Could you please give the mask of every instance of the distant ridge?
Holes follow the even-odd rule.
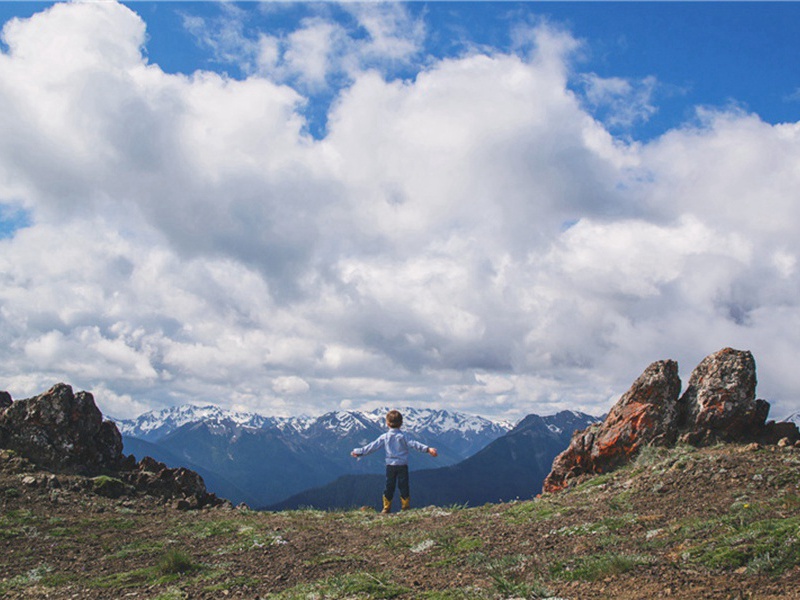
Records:
[[[531,498],[538,493],[556,455],[566,448],[574,431],[584,428],[599,421],[597,417],[573,411],[564,411],[555,415],[544,417],[529,415],[507,434],[495,440],[476,454],[455,465],[441,468],[423,468],[436,465],[434,460],[423,460],[416,463],[421,470],[413,470],[411,477],[411,495],[414,506],[466,504],[474,507],[487,503]],[[310,507],[327,510],[379,505],[383,482],[382,475],[346,475],[325,486],[305,491],[268,507],[274,511]],[[368,458],[380,469],[384,469],[382,456]]]
[[[273,417],[225,410],[214,406],[184,405],[146,413],[136,419],[116,421],[127,451],[136,453],[147,442],[149,452],[171,466],[190,465],[203,473],[210,490],[224,497],[244,501],[256,508],[266,506],[308,489],[326,485],[342,475],[380,473],[384,469],[379,461],[354,461],[349,455],[352,448],[367,443],[385,431],[385,408],[370,411],[338,410],[315,417]],[[436,466],[452,466],[473,455],[510,431],[513,425],[453,411],[409,408],[400,408],[404,416],[404,431],[423,442],[437,447],[441,451]],[[415,456],[417,467],[430,466]]]

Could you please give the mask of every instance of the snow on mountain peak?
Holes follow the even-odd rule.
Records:
[[[269,424],[270,420],[266,417],[256,414],[225,410],[219,407],[212,405],[201,406],[186,404],[147,412],[132,420],[120,420],[116,422],[118,428],[123,435],[145,439],[162,436],[178,428],[190,423],[203,422],[218,425],[229,423],[240,427],[255,428],[261,428]]]
[[[385,428],[385,416],[389,409],[383,408],[368,412],[352,410],[335,410],[316,417],[266,417],[261,415],[227,410],[211,405],[200,406],[188,404],[146,412],[136,419],[116,421],[122,435],[149,440],[156,440],[187,424],[202,422],[213,427],[214,431],[222,432],[228,427],[261,429],[272,428],[286,434],[312,435],[312,431],[334,431],[338,437],[346,437],[358,431],[377,428]],[[450,432],[469,437],[490,433],[499,436],[513,429],[512,424],[494,422],[479,416],[437,409],[419,409],[407,407],[400,409],[404,417],[403,429],[414,434],[421,433],[439,435]]]

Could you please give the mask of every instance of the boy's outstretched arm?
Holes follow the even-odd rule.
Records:
[[[408,443],[409,447],[424,453],[427,453],[434,457],[438,456],[438,451],[434,448],[421,443],[415,440],[410,440],[409,438]]]
[[[366,446],[360,448],[356,448],[351,452],[351,456],[355,458],[359,458],[363,456],[367,455],[379,449],[384,446],[385,440],[383,435],[378,438]]]

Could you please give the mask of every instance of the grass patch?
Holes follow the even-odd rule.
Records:
[[[39,519],[30,510],[24,509],[12,510],[0,515],[0,539],[9,539],[25,535],[35,537],[38,533],[33,524],[38,523]]]
[[[158,572],[163,575],[170,575],[191,573],[200,570],[201,566],[193,561],[189,555],[177,549],[171,549],[166,552],[158,563],[157,568]]]
[[[552,503],[547,499],[537,499],[530,501],[516,503],[503,513],[505,520],[512,524],[520,524],[550,520],[570,512],[570,508]]]
[[[590,477],[576,486],[575,491],[588,491],[605,484],[612,480],[615,476],[615,472],[610,472],[608,473],[595,475]]]
[[[122,546],[112,557],[122,559],[134,556],[148,555],[163,551],[164,547],[164,542],[151,540],[139,540]]]
[[[243,576],[237,576],[219,583],[207,586],[202,589],[207,592],[216,592],[230,590],[239,587],[255,587],[261,582],[257,577]]]
[[[379,600],[393,598],[409,592],[410,590],[391,581],[390,577],[385,574],[374,574],[366,572],[349,574],[336,576],[308,584],[302,584],[276,594],[270,594],[268,598],[279,600],[307,600],[311,598],[348,598],[359,599],[363,598]]]
[[[486,569],[492,581],[495,594],[505,598],[543,598],[551,595],[549,591],[540,583],[526,581],[523,576],[525,567],[530,557],[520,554],[512,554],[488,562]]]
[[[461,562],[467,557],[477,552],[483,547],[484,543],[481,539],[473,537],[456,537],[451,534],[446,535],[439,535],[434,541],[434,546],[436,553],[442,557],[431,565],[437,567],[441,567]]]
[[[549,572],[552,579],[567,581],[586,581],[590,582],[607,577],[622,574],[632,570],[638,566],[650,564],[652,562],[650,558],[645,556],[620,554],[616,553],[603,553],[581,557],[568,561],[558,561],[550,565]]]
[[[764,573],[779,575],[800,564],[800,517],[760,519],[747,523],[728,525],[728,531],[713,537],[687,551],[684,556],[691,562],[716,570],[734,570],[745,566],[750,573]]]
[[[419,600],[485,600],[490,597],[486,592],[477,588],[452,588],[445,590],[437,590],[425,592],[418,595]]]
[[[203,567],[199,564],[194,562],[186,553],[176,549],[171,549],[161,556],[156,565],[125,572],[118,573],[97,578],[89,582],[90,586],[99,588],[114,589],[123,589],[137,587],[145,585],[161,585],[175,582],[183,576],[201,571]]]
[[[229,519],[224,520],[195,522],[187,527],[189,533],[195,537],[200,539],[204,539],[212,537],[236,534],[242,526],[240,521]]]

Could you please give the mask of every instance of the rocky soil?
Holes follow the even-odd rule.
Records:
[[[277,598],[384,598],[473,599],[484,598],[645,599],[656,598],[771,599],[800,598],[800,450],[793,447],[723,444],[707,447],[644,448],[633,462],[609,474],[580,476],[567,490],[526,501],[478,507],[420,508],[383,517],[371,511],[258,513],[224,506],[186,511],[152,495],[134,491],[115,499],[101,495],[106,479],[46,473],[7,449],[0,453],[0,595],[7,598]]]

